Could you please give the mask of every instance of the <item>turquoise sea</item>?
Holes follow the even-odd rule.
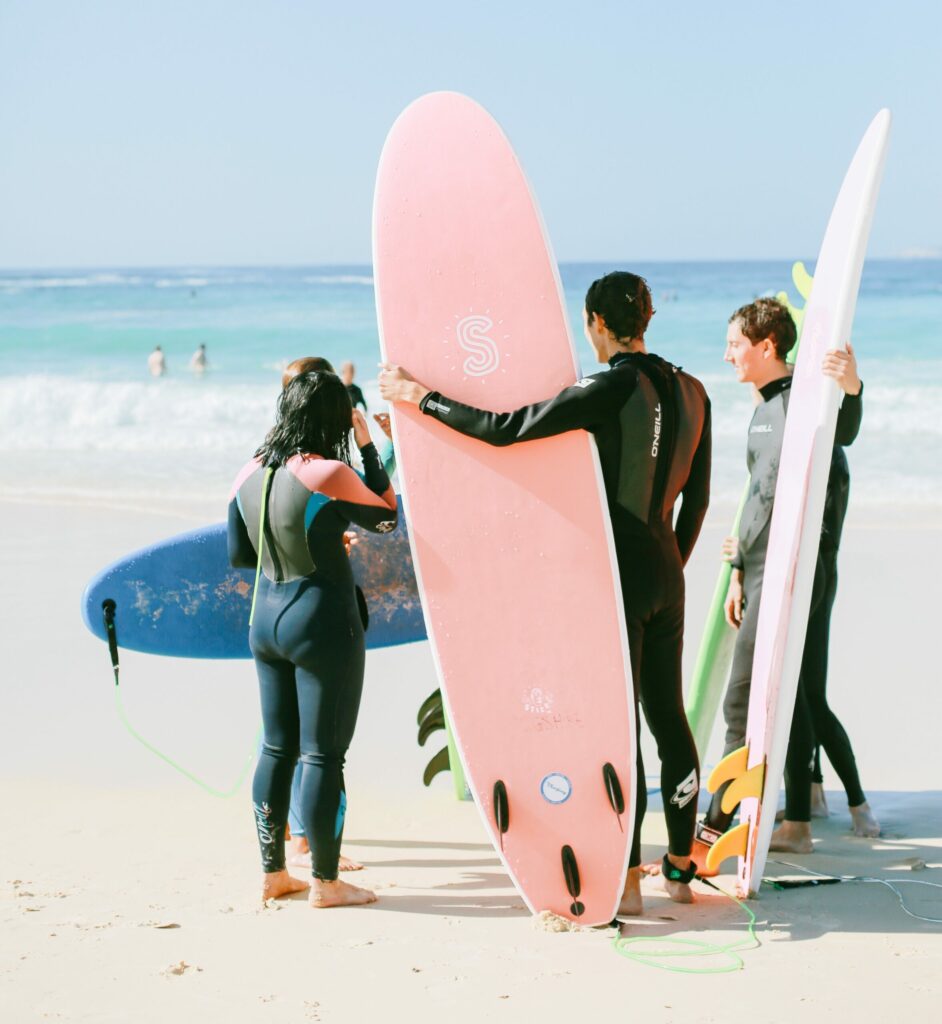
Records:
[[[375,381],[379,354],[370,266],[30,271],[0,271],[0,433],[5,472],[0,475],[0,496],[119,500],[135,504],[224,502],[230,480],[271,422],[280,366],[294,357],[314,354],[357,363],[359,381],[375,409],[380,407]],[[866,388],[863,429],[849,454],[855,504],[942,505],[942,335],[942,260],[867,262],[852,335]],[[787,289],[795,302],[801,302],[791,283],[791,261],[629,264],[651,283],[657,311],[648,333],[649,347],[701,377],[712,397],[714,412],[714,499],[733,503],[744,475],[743,455],[751,398],[722,360],[727,318],[733,309],[754,297]],[[561,274],[573,330],[585,370],[594,366],[581,332],[581,306],[587,284],[616,264],[562,264]],[[146,357],[157,343],[165,350],[170,373],[158,381],[148,377]],[[211,370],[200,379],[188,372],[189,357],[200,343],[206,344]]]

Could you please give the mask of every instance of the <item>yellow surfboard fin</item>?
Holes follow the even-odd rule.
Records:
[[[747,771],[748,747],[744,746],[726,756],[716,765],[711,773],[707,782],[707,788],[710,793],[714,792],[725,782],[733,780]]]
[[[777,292],[776,298],[787,307],[800,335],[808,299],[812,290],[813,278],[808,272],[802,261],[797,261],[792,268],[792,279],[800,297],[805,302],[800,306],[793,305],[786,291]],[[799,348],[795,346],[788,354],[786,362],[793,366]]]
[[[761,762],[745,772],[732,781],[723,796],[721,804],[723,812],[730,813],[744,798],[751,797],[761,799],[764,780],[765,763]]]
[[[721,863],[727,858],[733,856],[745,856],[747,847],[749,825],[747,821],[724,834],[710,849],[706,859],[706,866],[709,871],[716,871]]]
[[[810,297],[811,290],[813,282],[813,278],[804,265],[803,261],[797,261],[793,264],[792,271],[792,278],[796,288],[801,296],[806,300]]]

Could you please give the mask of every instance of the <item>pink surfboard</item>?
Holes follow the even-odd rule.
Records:
[[[844,349],[850,335],[866,247],[885,161],[890,124],[890,111],[882,110],[870,124],[849,167],[831,215],[814,272],[813,283],[804,316],[783,441],[757,629],[743,766],[753,779],[741,791],[753,793],[741,803],[738,887],[744,895],[757,895],[766,863],[783,772],[806,632],[838,409],[843,394],[836,382],[821,373],[821,364],[827,349]],[[729,853],[739,844],[729,843]]]
[[[610,523],[594,439],[582,431],[499,449],[462,436],[409,406],[393,409],[400,479],[422,604],[446,706],[472,793],[494,845],[528,906],[593,925],[613,920],[625,878],[633,825],[635,777],[635,728],[628,646]],[[551,396],[580,378],[555,265],[528,182],[502,130],[482,108],[461,94],[439,93],[423,97],[406,109],[393,126],[381,155],[374,204],[374,275],[383,356],[452,399],[503,412]]]

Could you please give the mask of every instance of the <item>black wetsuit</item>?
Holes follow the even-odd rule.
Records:
[[[610,360],[611,369],[584,378],[551,399],[507,413],[493,413],[467,406],[433,391],[421,402],[422,411],[460,432],[498,446],[543,438],[577,429],[592,431],[598,447],[619,563],[635,691],[657,744],[662,766],[661,780],[671,853],[679,857],[690,854],[699,785],[699,762],[683,708],[681,663],[685,598],[683,570],[699,533],[708,504],[711,456],[710,404],[701,383],[653,354],[619,353]],[[639,742],[637,769],[637,805],[630,867],[640,864],[640,829],[646,806],[646,790]],[[674,503],[682,494],[682,505],[674,525]]]
[[[367,404],[361,388],[354,383],[345,386],[354,409],[359,405],[362,406],[363,410],[367,412]]]
[[[866,802],[866,796],[862,788],[851,743],[841,723],[831,710],[826,700],[830,621],[838,583],[837,557],[849,499],[850,478],[846,455],[840,444],[836,444],[833,451],[824,516],[815,587],[819,597],[810,614],[801,669],[801,688],[812,722],[816,744],[812,779],[816,782],[823,782],[820,766],[820,749],[822,745],[844,788],[849,806],[855,807]],[[844,444],[850,444],[855,439],[862,413],[861,392],[850,401],[857,404],[857,422]]]
[[[350,564],[343,545],[343,534],[351,522],[373,532],[389,532],[397,523],[396,498],[373,444],[361,448],[365,475],[363,480],[345,463],[297,455],[269,475],[256,459],[249,463],[237,477],[229,507],[228,534],[230,563],[236,567],[256,567],[263,491],[267,490],[262,563],[249,638],[259,677],[264,740],[253,784],[253,799],[264,872],[275,872],[285,868],[284,838],[295,765],[301,759],[300,814],[312,847],[313,876],[326,880],[336,879],[346,802],[343,778],[344,758],[355,728],[362,686],[365,652],[363,627]]]
[[[818,560],[816,567],[809,624],[785,768],[787,798],[786,815],[792,821],[810,821],[811,768],[816,734],[826,737],[841,764],[854,760],[846,734],[825,702],[824,687],[826,678],[828,605],[824,613],[824,597],[836,584],[836,553],[846,505],[849,477],[842,446],[851,444],[858,433],[862,415],[862,397],[845,395],[838,414]],[[740,521],[738,553],[732,564],[743,573],[743,613],[734,651],[729,682],[723,707],[727,730],[724,756],[744,746],[757,626],[770,525],[792,378],[787,375],[760,388],[762,402],[756,407],[749,429],[746,460],[750,475],[747,498]],[[724,812],[720,807],[725,785],[715,793],[705,823],[718,832],[727,831],[735,812]],[[823,641],[824,675],[811,669],[821,661]],[[830,562],[824,555],[832,551]]]

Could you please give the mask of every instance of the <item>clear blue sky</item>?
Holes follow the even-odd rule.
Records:
[[[923,0],[876,4],[830,0],[813,4],[673,2],[370,0],[356,4],[262,0],[0,0],[0,266],[21,267],[369,262],[372,183],[384,135],[400,110],[420,93],[443,88],[465,92],[484,104],[504,126],[534,186],[559,258],[564,260],[748,258],[814,256],[842,175],[870,118],[885,105],[895,116],[889,161],[869,251],[874,257],[942,249],[942,5]]]

